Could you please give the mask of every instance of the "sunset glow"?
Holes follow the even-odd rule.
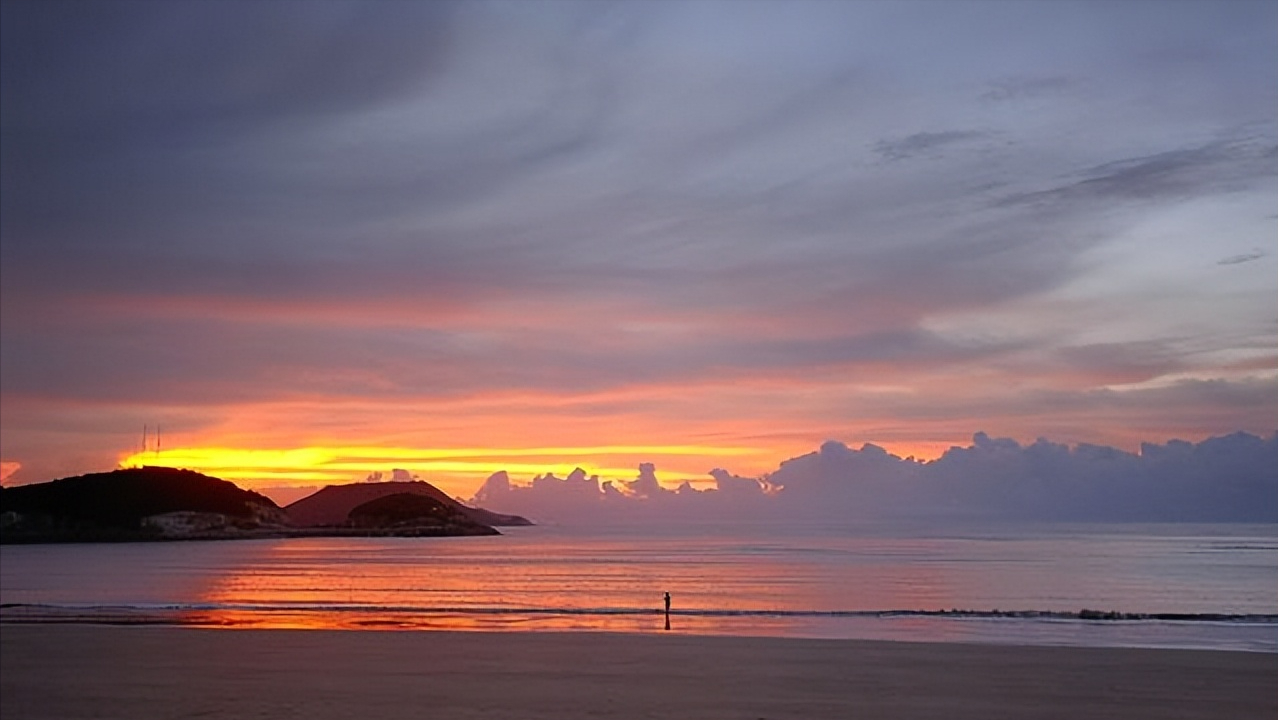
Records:
[[[179,448],[133,453],[118,460],[121,467],[162,465],[195,470],[245,484],[277,486],[329,484],[358,481],[375,472],[389,479],[393,470],[405,470],[423,477],[456,495],[469,496],[483,478],[502,469],[525,479],[550,472],[562,478],[577,468],[605,479],[633,479],[638,462],[674,461],[672,470],[660,470],[661,478],[675,484],[686,480],[695,484],[710,482],[705,472],[728,459],[761,454],[758,448],[691,446],[618,446],[519,448],[419,448],[358,446],[354,447],[312,447],[281,450],[214,447]],[[689,459],[704,465],[706,471],[696,472],[676,469]],[[633,459],[633,465],[603,464],[618,459]]]
[[[1182,3],[1156,12],[1142,3],[746,3],[740,12],[710,3],[271,3],[194,3],[131,4],[6,3],[0,269],[0,480],[12,486],[126,465],[163,463],[205,471],[253,487],[352,482],[400,468],[465,496],[498,469],[518,483],[580,467],[607,480],[630,481],[644,462],[671,488],[717,469],[757,478],[831,440],[931,460],[983,433],[1027,443],[1101,444],[1136,453],[1142,443],[1274,431],[1278,395],[1278,256],[1273,3]],[[287,44],[258,35],[275,26],[295,28]]]

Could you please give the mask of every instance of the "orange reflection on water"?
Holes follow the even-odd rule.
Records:
[[[593,546],[568,538],[554,540],[510,537],[416,539],[312,538],[258,544],[249,562],[226,570],[201,590],[197,602],[202,609],[185,614],[183,621],[212,626],[491,630],[593,630],[645,632],[663,630],[662,595],[667,590],[673,595],[672,631],[783,634],[779,628],[813,620],[769,616],[777,611],[866,609],[849,591],[873,595],[870,587],[853,578],[835,582],[820,581],[821,571],[769,556],[716,555],[683,541],[650,540]],[[904,581],[903,577],[877,586],[876,592]],[[872,573],[880,578],[892,575],[876,568]]]
[[[397,613],[334,610],[282,611],[263,609],[220,608],[211,610],[183,611],[171,619],[178,624],[229,629],[384,630],[509,631],[568,631],[651,632],[664,630],[664,620],[659,612],[637,615],[529,614],[516,612],[471,614],[439,612]],[[698,629],[703,632],[712,631],[713,624],[700,617],[684,622],[674,618],[671,631]]]
[[[827,636],[831,625],[874,618],[874,611],[944,609],[953,606],[954,579],[941,563],[904,561],[931,552],[929,539],[860,539],[851,563],[840,540],[804,539],[797,557],[795,541],[619,535],[578,537],[562,529],[528,528],[491,538],[315,538],[260,542],[200,588],[194,610],[184,613],[182,622],[218,627],[378,629],[659,631],[663,629],[662,593],[673,594],[672,632]],[[888,622],[907,623],[898,616]]]

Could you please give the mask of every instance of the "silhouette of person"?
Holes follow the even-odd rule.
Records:
[[[664,593],[665,617],[665,629],[670,630],[670,615],[671,597],[668,591]]]

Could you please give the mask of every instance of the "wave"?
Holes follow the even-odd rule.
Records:
[[[663,616],[665,611],[652,608],[620,607],[436,606],[311,603],[230,604],[226,603],[154,604],[128,604],[124,605],[5,603],[0,605],[0,622],[96,622],[104,619],[132,617],[142,621],[183,623],[182,614],[326,614],[350,616],[382,615],[391,616],[471,616],[482,617],[505,616],[561,616],[572,617]],[[917,609],[843,610],[686,608],[669,610],[670,617],[697,618],[919,618],[1040,620],[1044,621],[1221,623],[1242,624],[1278,624],[1278,614],[1196,613],[1140,613],[1084,609],[1077,611],[1043,610]]]

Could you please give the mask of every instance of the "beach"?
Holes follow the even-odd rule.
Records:
[[[170,717],[371,718],[849,718],[1254,718],[1278,716],[1278,695],[1271,688],[1278,671],[1278,654],[1195,650],[1051,647],[576,632],[444,632],[205,629],[187,627],[5,624],[0,639],[0,716],[13,719]]]

